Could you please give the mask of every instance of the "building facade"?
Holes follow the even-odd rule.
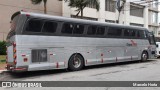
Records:
[[[148,28],[148,29],[154,33],[156,37],[159,37],[160,36],[160,32],[158,28],[159,27],[158,22],[158,1],[154,0],[126,0],[126,2],[124,5],[124,7],[120,14],[116,8],[116,1],[118,0],[99,0],[100,4],[100,10],[98,11],[91,5],[84,9],[84,19],[94,20],[102,22],[111,23],[117,23],[118,17],[120,15],[118,24],[129,25],[131,25]],[[43,13],[43,3],[42,3],[39,5],[35,5],[31,4],[30,0],[14,0],[14,3],[13,0],[1,0],[0,5],[0,10],[2,14],[0,16],[0,21],[1,19],[0,26],[0,40],[5,40],[7,33],[9,32],[10,24],[9,25],[11,15],[15,12],[21,10],[25,10],[30,12],[34,12]],[[71,8],[68,6],[68,2],[61,1],[57,0],[48,0],[47,3],[47,8],[48,14],[75,18],[77,13],[75,8]]]

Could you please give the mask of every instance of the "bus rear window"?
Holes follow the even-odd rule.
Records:
[[[12,21],[11,19],[10,26],[10,32],[8,34],[7,39],[8,39],[16,34],[16,30],[19,18],[19,15],[17,15],[17,17],[16,15]]]
[[[33,19],[29,20],[29,21],[27,25],[26,31],[33,32],[41,32],[42,27],[43,25],[43,21],[42,20]]]

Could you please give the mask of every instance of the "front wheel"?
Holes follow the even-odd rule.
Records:
[[[84,61],[82,56],[78,54],[73,54],[75,55],[72,55],[69,61],[69,62],[68,66],[69,70],[73,71],[77,71],[82,69],[84,65]]]
[[[148,57],[148,53],[147,52],[143,52],[141,56],[141,61],[147,61]]]

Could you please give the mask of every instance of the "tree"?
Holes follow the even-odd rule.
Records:
[[[47,7],[46,3],[47,5],[47,0],[31,0],[32,4],[36,5],[39,4],[43,1],[44,5],[44,13],[47,14]]]
[[[117,23],[119,23],[120,14],[124,7],[126,2],[126,0],[117,0],[117,9],[119,12]],[[122,4],[119,2],[122,1]]]
[[[100,4],[98,0],[64,0],[66,1],[70,2],[69,3],[68,7],[69,5],[71,8],[75,8],[74,7],[78,9],[75,11],[79,12],[75,15],[78,16],[80,12],[81,14],[81,18],[83,18],[83,12],[85,8],[89,5],[94,5],[98,12],[100,8]]]

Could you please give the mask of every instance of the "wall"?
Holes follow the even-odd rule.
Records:
[[[5,40],[8,32],[9,32],[10,28],[10,18],[14,12],[22,10],[28,11],[30,12],[34,12],[43,13],[43,3],[42,3],[39,5],[35,5],[31,4],[31,1],[29,0],[1,0],[0,3],[0,13],[1,11],[0,18],[0,40]],[[61,2],[57,0],[48,0],[47,4],[48,14],[62,16],[62,2]]]

